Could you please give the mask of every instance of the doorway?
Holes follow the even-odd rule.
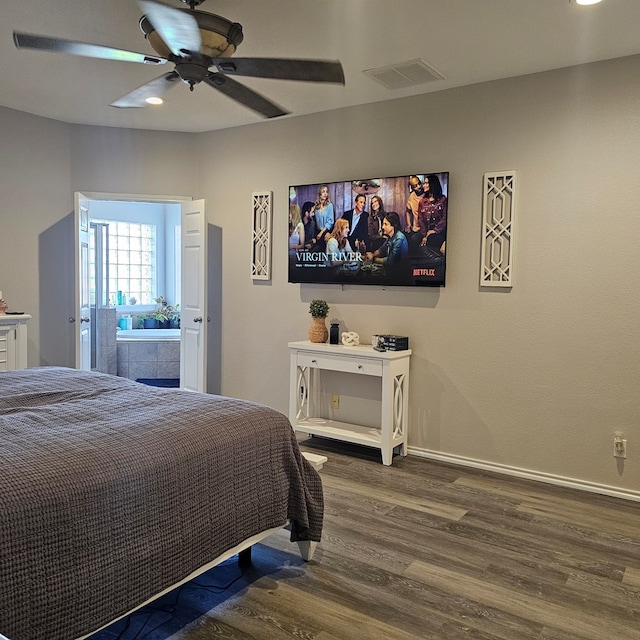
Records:
[[[181,360],[179,317],[181,290],[181,257],[180,242],[181,220],[181,199],[162,199],[91,193],[83,202],[89,222],[89,280],[91,369],[153,384],[175,386],[179,384]],[[155,315],[160,308],[173,310],[171,317],[173,329],[168,331],[139,332],[135,330],[143,326],[144,318]]]
[[[90,344],[93,331],[90,314],[90,271],[89,267],[90,219],[99,220],[92,212],[109,203],[180,205],[180,232],[173,232],[173,240],[176,246],[174,268],[173,275],[165,279],[165,287],[171,287],[166,283],[175,278],[174,290],[181,301],[179,373],[181,389],[220,394],[222,354],[221,347],[222,271],[222,229],[206,222],[205,201],[184,197],[167,197],[85,192],[74,192],[75,258],[75,295],[74,314],[67,320],[75,325],[75,366],[79,369],[91,369]],[[108,322],[108,328],[102,334],[103,339],[114,340],[117,315]],[[118,305],[106,304],[95,310],[117,312]],[[130,303],[130,292],[116,289],[116,295]],[[142,308],[136,298],[135,308],[139,312]],[[100,333],[95,344],[100,345]],[[168,236],[171,243],[171,232]]]

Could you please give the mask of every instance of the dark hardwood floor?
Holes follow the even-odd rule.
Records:
[[[315,438],[301,443],[302,449],[327,455],[330,459],[321,472],[326,498],[324,536],[311,563],[303,563],[284,530],[254,548],[252,568],[243,571],[231,560],[129,619],[95,637],[103,640],[224,639],[241,640],[350,640],[369,639],[402,640],[430,639],[439,640],[613,640],[640,639],[640,504],[411,457],[395,458],[392,466],[384,468],[376,451]]]

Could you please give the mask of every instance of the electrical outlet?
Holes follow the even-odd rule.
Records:
[[[623,433],[617,430],[614,434],[614,451],[613,453],[614,457],[626,459],[627,455],[627,441],[624,437]]]
[[[332,394],[331,399],[331,405],[333,409],[339,409],[339,405],[340,399],[339,394]]]

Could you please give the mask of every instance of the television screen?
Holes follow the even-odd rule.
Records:
[[[383,178],[363,179],[351,181],[289,186],[289,283],[322,283],[415,286],[445,286],[445,280],[449,173],[444,172]]]

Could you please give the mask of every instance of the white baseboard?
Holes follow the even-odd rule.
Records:
[[[407,453],[420,457],[436,460],[461,466],[465,466],[546,483],[569,488],[605,495],[632,501],[640,502],[640,491],[629,490],[611,486],[598,484],[576,479],[489,462],[480,460],[413,447],[409,447]]]

